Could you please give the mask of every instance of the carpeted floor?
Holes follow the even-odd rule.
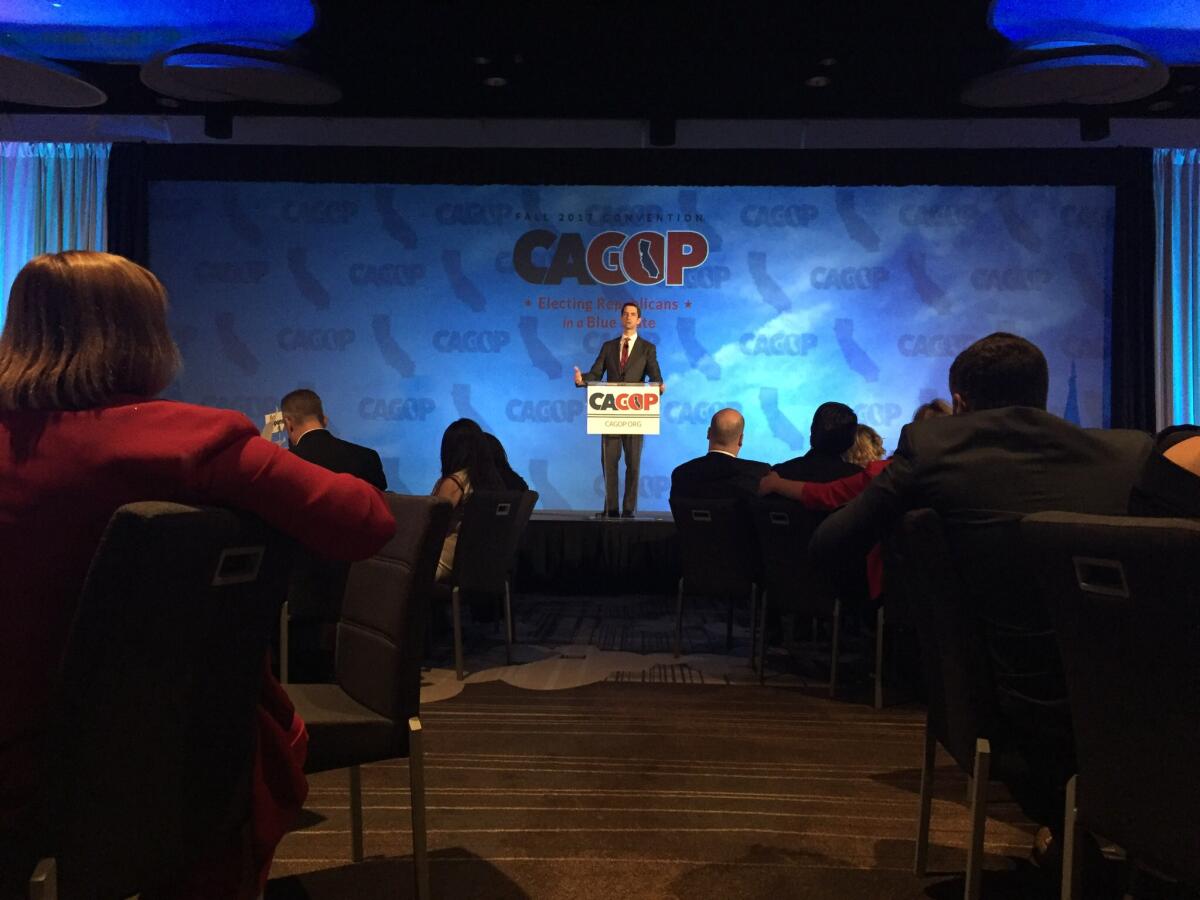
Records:
[[[933,816],[931,871],[944,873],[921,880],[911,874],[923,718],[916,708],[873,709],[781,687],[603,682],[562,690],[528,690],[492,681],[468,685],[456,696],[423,708],[427,753],[428,818],[434,898],[454,898],[685,898],[689,900],[931,898],[961,897],[967,821],[965,779],[947,758],[940,758]],[[367,862],[350,865],[345,773],[315,776],[303,827],[286,838],[279,850],[267,898],[393,898],[413,895],[406,761],[363,768]],[[985,895],[990,899],[1033,897],[1038,875],[1021,862],[1030,847],[1032,827],[996,785],[988,819]]]

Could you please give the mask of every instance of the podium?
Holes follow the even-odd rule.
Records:
[[[660,422],[660,396],[658,383],[593,382],[586,385],[586,433],[606,435],[658,435]]]

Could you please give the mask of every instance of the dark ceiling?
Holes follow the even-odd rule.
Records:
[[[231,105],[232,113],[371,117],[564,118],[950,118],[986,115],[1080,115],[1079,107],[983,111],[963,105],[957,97],[962,83],[1003,64],[1008,44],[986,27],[988,0],[815,0],[676,3],[523,2],[519,0],[426,2],[321,0],[318,24],[300,43],[312,54],[305,64],[340,84],[344,99],[330,107],[274,107],[241,103]],[[78,67],[109,94],[104,113],[193,113],[204,107],[184,102],[165,105],[138,80],[137,67],[82,64]],[[1154,97],[1105,111],[1115,115],[1195,115],[1200,113],[1200,93],[1190,86],[1195,69],[1175,69],[1169,86]],[[1151,104],[1170,94],[1171,108],[1152,111]]]

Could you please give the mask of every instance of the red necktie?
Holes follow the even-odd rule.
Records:
[[[620,358],[620,368],[622,372],[625,370],[627,364],[629,353],[629,342],[628,338],[623,339]]]

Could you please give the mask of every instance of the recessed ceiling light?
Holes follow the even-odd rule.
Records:
[[[482,80],[486,86],[494,88],[504,87],[508,84],[508,80],[501,76],[490,76]]]
[[[831,67],[837,64],[837,59],[832,57],[827,57],[818,61],[818,65],[826,67]]]
[[[1153,103],[1149,104],[1148,108],[1150,111],[1159,112],[1166,111],[1174,108],[1176,104],[1171,100],[1161,100]]]
[[[490,57],[480,55],[473,58],[473,62],[477,65],[488,65],[491,61]]]
[[[1192,84],[1181,84],[1176,87],[1176,94],[1189,94],[1196,91],[1196,85]]]
[[[806,78],[805,85],[812,88],[824,88],[831,84],[831,80],[828,76],[819,75]]]

